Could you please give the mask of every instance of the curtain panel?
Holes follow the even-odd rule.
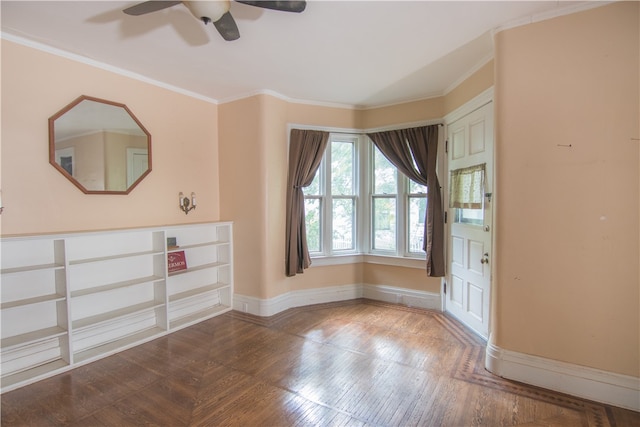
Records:
[[[437,152],[439,125],[433,125],[420,127],[380,132],[367,134],[384,156],[406,176],[419,184],[427,186],[427,207],[425,215],[424,243],[423,248],[426,253],[426,266],[427,274],[432,277],[441,277],[445,275],[444,247],[444,221],[439,181],[436,173],[437,159]]]
[[[486,164],[480,164],[469,167],[458,169],[451,171],[450,192],[449,204],[451,208],[482,209],[485,170]]]
[[[288,171],[286,198],[285,267],[287,276],[294,276],[310,266],[311,262],[307,246],[304,198],[303,188],[308,186],[312,183],[321,161],[329,139],[329,133],[321,131],[291,129],[290,139]]]

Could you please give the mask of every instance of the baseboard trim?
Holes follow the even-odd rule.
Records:
[[[435,310],[441,311],[441,299],[440,294],[382,285],[377,285],[363,284],[363,297],[374,300],[404,305],[412,307]]]
[[[364,298],[414,307],[437,310],[441,310],[441,298],[439,294],[382,285],[360,284],[351,284],[322,288],[293,291],[268,299],[262,299],[238,294],[234,294],[233,308],[238,311],[264,317],[272,316],[291,308],[324,303]]]
[[[595,401],[636,411],[640,411],[640,378],[614,373],[531,355],[505,350],[488,342],[486,350],[486,359],[485,366],[487,370],[501,377]]]

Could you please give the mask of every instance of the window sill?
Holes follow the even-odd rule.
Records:
[[[311,258],[311,268],[335,265],[365,263],[422,269],[426,268],[425,263],[425,258],[404,257],[396,256],[373,254],[361,254],[354,253],[350,254],[329,256],[317,256]]]

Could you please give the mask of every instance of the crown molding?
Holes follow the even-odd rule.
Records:
[[[0,39],[5,40],[31,48],[93,67],[114,73],[135,80],[165,89],[210,103],[214,104],[218,104],[218,100],[172,85],[156,80],[134,72],[105,63],[60,49],[32,40],[12,34],[4,32],[0,32]]]
[[[578,4],[574,4],[562,7],[556,9],[535,14],[516,20],[504,24],[493,29],[493,35],[494,35],[502,31],[530,24],[547,20],[562,16],[584,11],[614,3],[620,0],[613,0],[611,1],[586,1]]]

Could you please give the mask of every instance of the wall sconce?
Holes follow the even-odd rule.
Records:
[[[191,198],[190,200],[187,196],[186,198],[182,192],[180,192],[179,195],[179,199],[180,209],[186,214],[187,214],[192,210],[196,208],[196,199],[195,194],[193,191],[191,194]]]

